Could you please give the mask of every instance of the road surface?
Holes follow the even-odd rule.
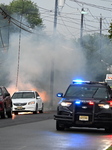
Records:
[[[55,121],[53,118],[54,112],[50,113],[40,114],[32,115],[34,114],[20,115],[16,116],[14,120],[8,119],[0,119],[0,150],[104,150],[111,145],[112,141],[112,135],[110,134],[105,133],[104,129],[99,130],[93,129],[88,129],[84,128],[82,129],[78,128],[74,128],[64,131],[58,132],[60,131],[56,131],[55,126]]]

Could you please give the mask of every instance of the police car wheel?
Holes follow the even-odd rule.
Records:
[[[106,133],[112,133],[112,127],[106,127],[105,130]]]
[[[56,129],[59,131],[63,131],[65,129],[64,125],[60,124],[60,122],[58,121],[56,121]]]

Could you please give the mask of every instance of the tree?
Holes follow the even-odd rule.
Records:
[[[32,28],[39,27],[39,29],[42,29],[43,27],[42,18],[41,20],[39,10],[37,6],[37,5],[29,0],[13,0],[9,5],[1,4],[0,5],[0,68],[2,71],[2,73],[0,75],[0,83],[4,85],[9,84],[10,80],[9,79],[9,70],[7,69],[6,68],[7,65],[5,63],[7,59],[8,54],[6,50],[8,50],[9,43],[10,39],[10,35],[19,31],[20,31],[20,27],[22,27],[22,29],[27,29],[27,31],[32,31],[29,29],[29,25]]]
[[[108,30],[109,34],[108,36],[110,40],[111,38],[112,40],[112,24],[111,22],[109,27],[110,29]]]
[[[14,0],[8,5],[0,4],[2,5],[0,5],[9,16],[14,16],[14,17],[16,16],[18,20],[20,17],[20,16],[24,17],[29,24],[31,28],[37,27],[35,26],[41,27],[43,26],[42,22],[42,18],[41,20],[39,10],[36,4],[29,0]]]
[[[100,34],[90,34],[92,35],[87,35],[83,36],[83,41],[82,50],[85,55],[86,59],[86,70],[87,74],[85,75],[89,78],[88,79],[92,80],[96,80],[101,81],[105,79],[105,75],[108,73],[107,69],[112,63],[112,54],[111,50],[112,44],[109,39],[108,36],[104,35],[100,36]],[[80,39],[78,40],[79,44],[80,44]]]
[[[29,0],[13,0],[9,5],[1,4],[0,5],[0,48],[1,48],[5,49],[5,45],[6,47],[9,43],[9,36],[11,33],[15,33],[20,31],[20,28],[26,31],[31,32],[31,28],[39,27],[39,29],[43,29],[43,25],[42,20],[40,17],[39,9],[38,9],[37,5]]]

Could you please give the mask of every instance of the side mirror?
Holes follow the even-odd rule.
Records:
[[[63,93],[57,93],[56,96],[59,97],[63,97]]]
[[[41,96],[37,96],[37,99],[41,98],[39,97]]]

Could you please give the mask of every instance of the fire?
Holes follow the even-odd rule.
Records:
[[[16,117],[16,115],[14,114],[12,114],[12,119],[13,121]]]
[[[8,91],[11,95],[12,96],[14,92],[18,91],[18,88],[16,86],[12,85],[7,88]]]
[[[50,99],[50,97],[46,91],[41,91],[43,90],[38,89],[29,83],[25,84],[21,82],[20,82],[18,87],[14,86],[16,85],[11,85],[7,88],[9,92],[11,95],[12,96],[14,92],[22,90],[20,91],[24,90],[22,91],[26,90],[24,91],[28,90],[37,91],[42,99],[44,103],[45,102],[48,102]]]
[[[40,97],[41,97],[44,102],[48,102],[50,99],[50,98],[46,91],[41,91],[43,92],[39,92]]]

